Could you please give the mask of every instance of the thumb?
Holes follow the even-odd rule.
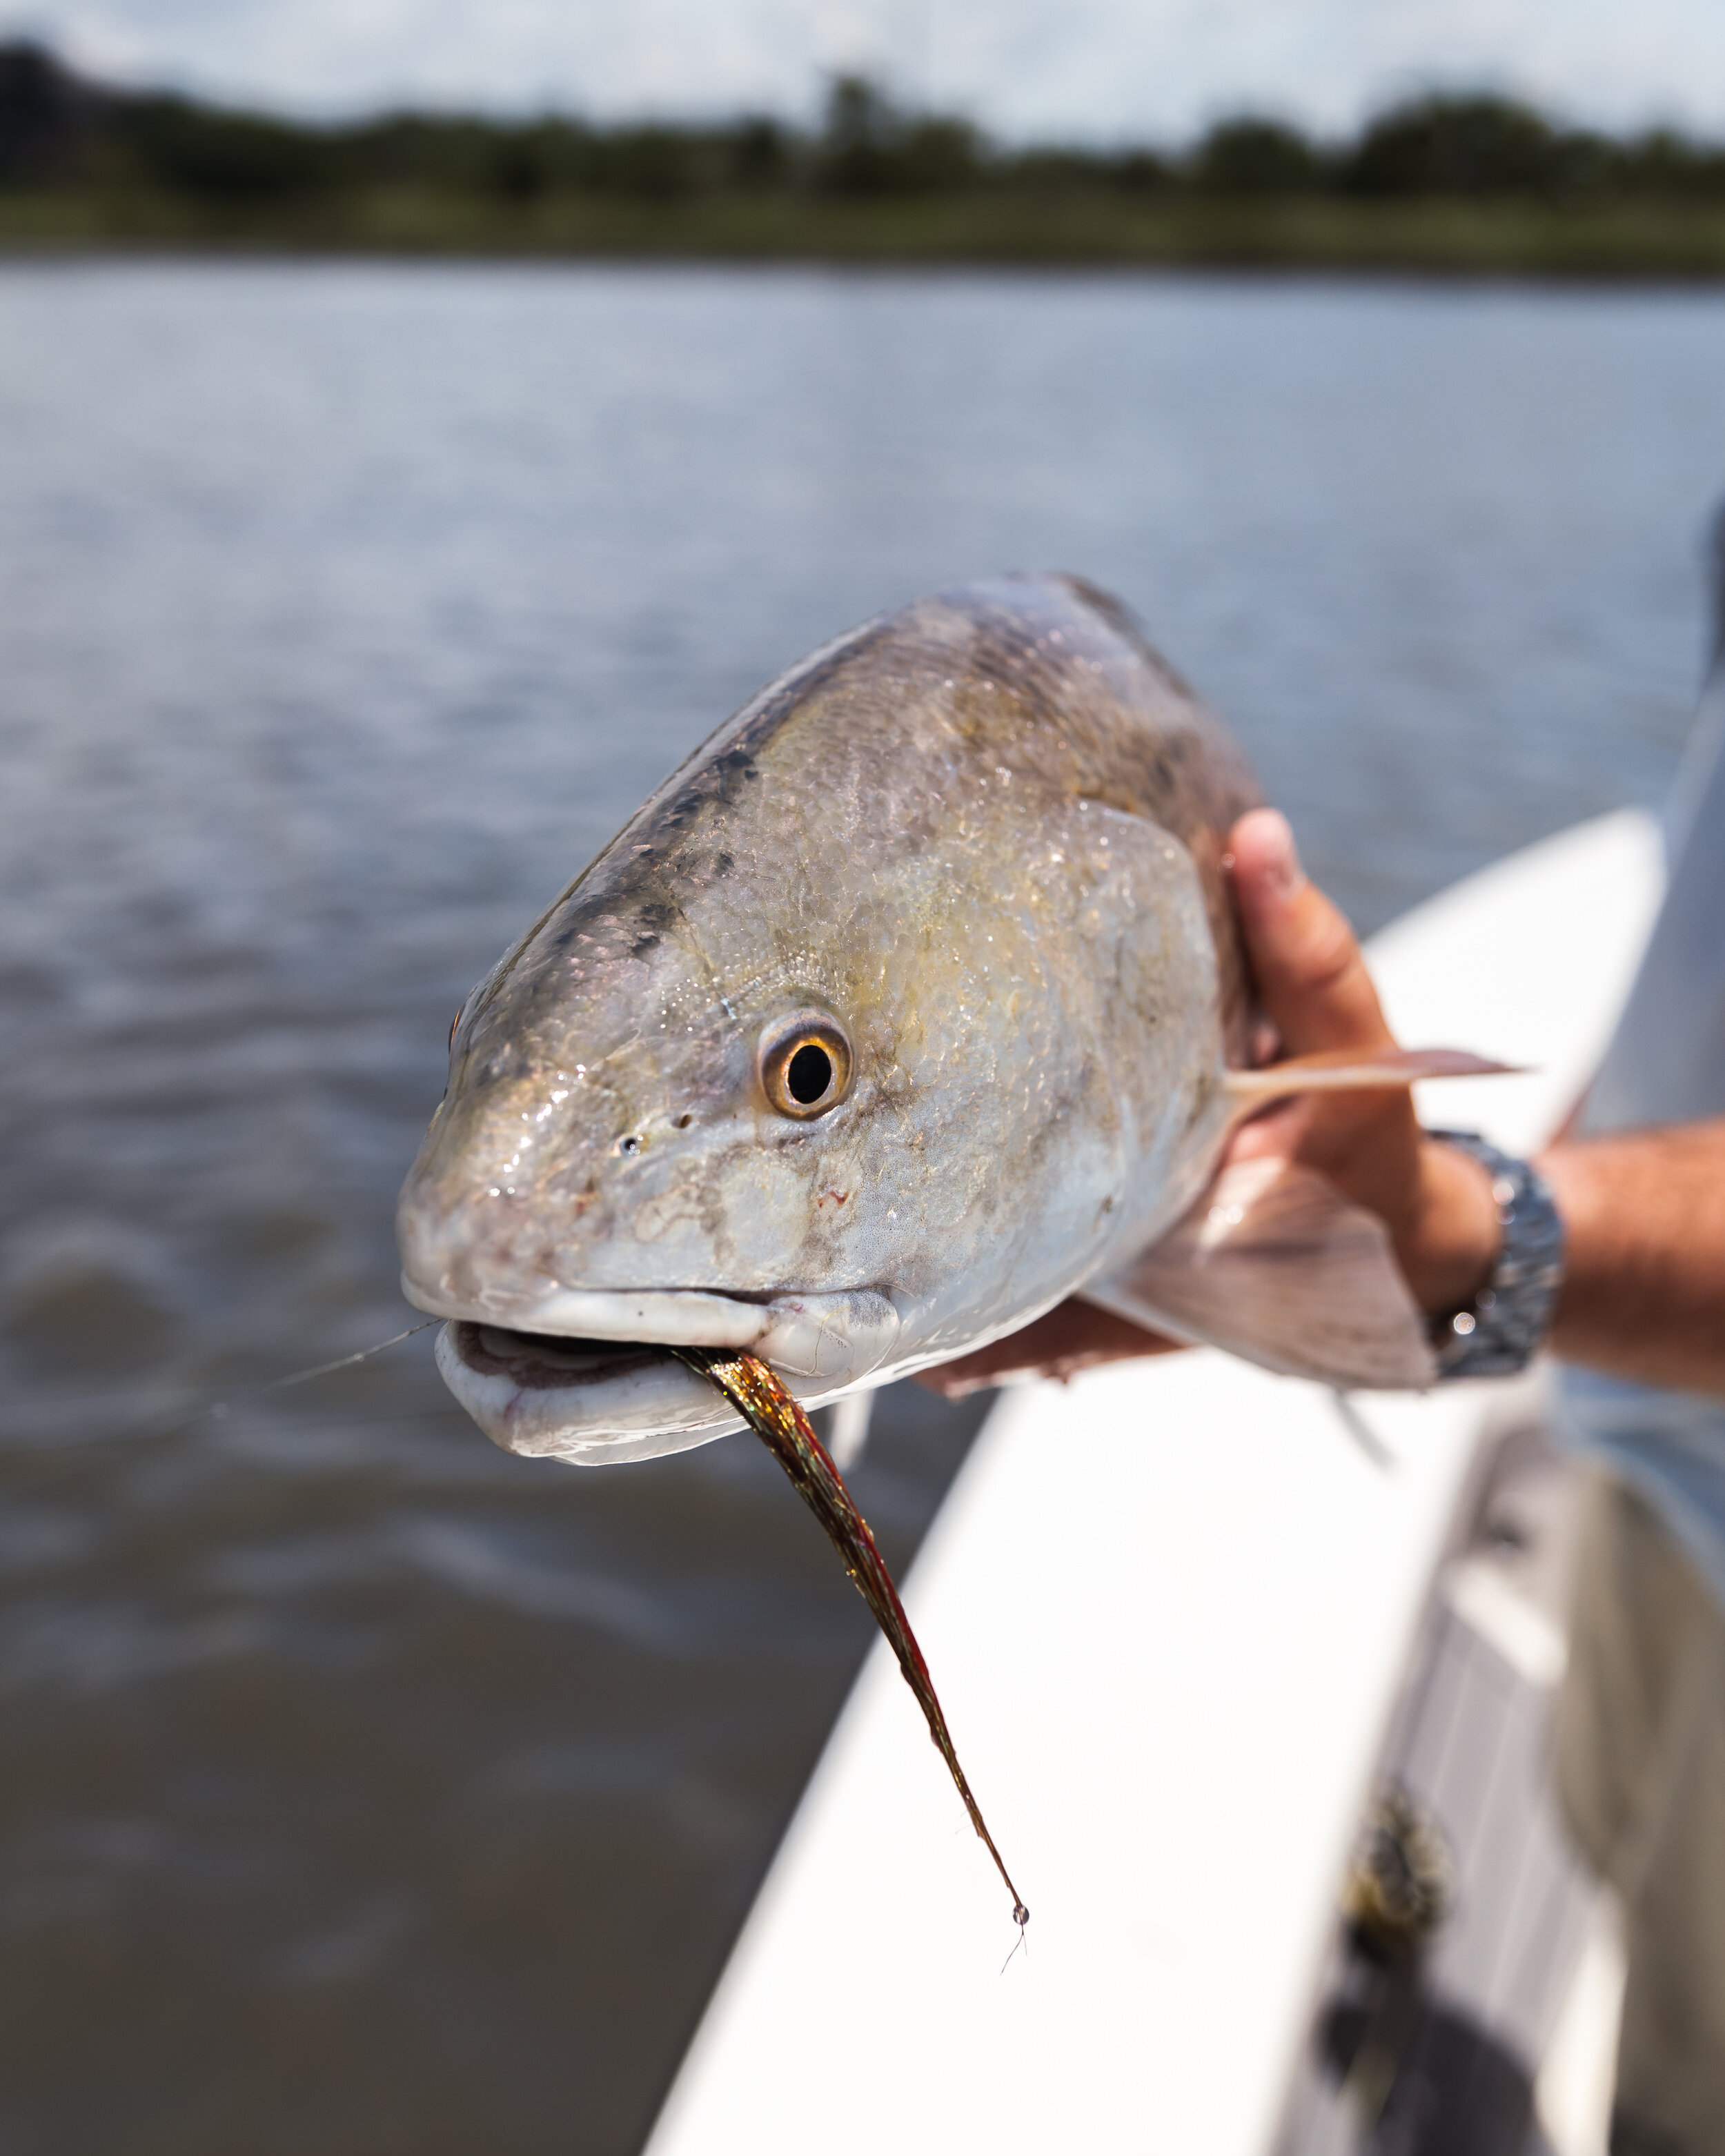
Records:
[[[1354,932],[1340,910],[1304,875],[1287,819],[1274,809],[1259,808],[1240,819],[1229,837],[1235,891],[1249,960],[1265,1009],[1289,1055],[1394,1045]]]

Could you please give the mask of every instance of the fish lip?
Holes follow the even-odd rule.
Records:
[[[516,1293],[454,1295],[416,1280],[404,1270],[401,1285],[407,1301],[429,1315],[501,1329],[546,1336],[654,1342],[671,1345],[750,1348],[765,1328],[771,1297],[741,1296],[709,1289],[573,1290],[553,1285],[536,1297]]]
[[[557,1458],[574,1464],[603,1465],[652,1458],[710,1441],[741,1425],[731,1404],[661,1345],[571,1341],[566,1352],[557,1336],[531,1336],[459,1319],[444,1325],[435,1343],[438,1369],[456,1399],[494,1443],[521,1456]]]
[[[485,1301],[450,1296],[403,1273],[402,1285],[407,1301],[431,1315],[503,1333],[605,1342],[666,1351],[682,1346],[727,1348],[752,1353],[793,1373],[814,1377],[861,1377],[884,1362],[899,1337],[900,1314],[891,1296],[874,1289],[741,1294],[711,1289],[581,1290],[553,1286],[538,1297],[501,1294]]]

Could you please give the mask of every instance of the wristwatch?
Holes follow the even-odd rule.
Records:
[[[1487,1170],[1499,1214],[1502,1240],[1491,1278],[1470,1304],[1432,1321],[1430,1335],[1440,1380],[1512,1374],[1523,1368],[1545,1341],[1564,1273],[1565,1241],[1563,1224],[1549,1188],[1530,1163],[1506,1155],[1473,1132],[1435,1128],[1425,1135],[1468,1153]]]

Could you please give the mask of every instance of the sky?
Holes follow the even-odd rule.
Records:
[[[1181,141],[1224,111],[1266,110],[1324,131],[1343,131],[1393,97],[1419,88],[1487,85],[1529,96],[1555,113],[1615,128],[1665,121],[1725,135],[1725,0],[0,0],[0,28],[41,37],[90,70],[313,113],[341,114],[404,101],[516,112],[553,107],[605,117],[649,114],[692,116],[757,109],[806,119],[833,72],[870,72],[913,104],[962,111],[1006,140]]]

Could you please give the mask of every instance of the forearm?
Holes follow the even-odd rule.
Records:
[[[1556,1143],[1537,1163],[1556,1199],[1566,1230],[1567,1267],[1550,1336],[1553,1352],[1580,1364],[1661,1386],[1725,1395],[1725,1119],[1682,1127]]]

